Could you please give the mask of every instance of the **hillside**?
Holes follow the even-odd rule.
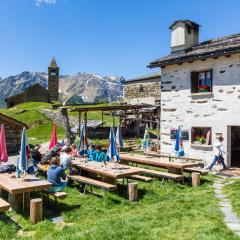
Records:
[[[29,129],[27,131],[27,135],[29,139],[29,143],[35,144],[40,143],[46,142],[50,140],[52,130],[53,126],[53,122],[47,118],[46,118],[44,114],[41,113],[37,110],[44,109],[49,109],[51,106],[51,104],[45,103],[23,103],[25,104],[21,104],[9,109],[0,109],[0,112],[18,120],[28,125]],[[57,128],[58,138],[60,139],[64,138],[64,130],[61,126]]]
[[[104,100],[111,102],[117,100],[122,97],[123,93],[122,83],[124,80],[124,78],[116,76],[102,76],[90,73],[81,72],[74,75],[68,75],[60,77],[60,101],[67,101],[72,103],[77,102],[75,103],[94,102]],[[24,91],[28,87],[36,83],[38,83],[47,89],[48,85],[47,79],[48,78],[46,73],[24,71],[17,75],[8,77],[4,79],[0,79],[0,92],[2,93],[0,97],[0,107],[6,107],[5,98],[12,96]]]

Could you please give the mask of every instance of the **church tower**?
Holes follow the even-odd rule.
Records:
[[[49,67],[48,68],[48,82],[49,100],[52,101],[58,101],[59,95],[59,66],[58,68],[57,63],[54,57],[53,58]]]

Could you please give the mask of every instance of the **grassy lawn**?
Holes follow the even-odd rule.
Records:
[[[28,103],[20,104],[12,108],[8,109],[0,109],[0,112],[18,120],[28,125],[29,129],[27,131],[27,135],[29,139],[29,142],[33,144],[42,143],[48,141],[49,141],[53,127],[53,125],[52,121],[47,118],[41,113],[37,110],[43,109],[47,109],[51,107],[51,104],[47,103],[36,103],[32,102],[34,103]],[[63,128],[59,127],[58,128],[58,137],[59,139],[64,138],[64,132]]]
[[[47,219],[40,223],[32,226],[27,219],[19,215],[8,212],[7,214],[13,216],[21,226],[20,232],[25,233],[20,236],[16,226],[13,224],[8,224],[0,220],[0,239],[82,239],[149,239],[206,240],[228,240],[240,239],[225,227],[223,221],[223,217],[218,207],[214,194],[212,186],[212,176],[204,177],[203,184],[198,188],[167,182],[160,187],[159,181],[155,181],[151,183],[139,183],[139,190],[140,200],[135,203],[130,203],[126,198],[126,189],[122,188],[120,196],[113,193],[104,192],[104,197],[99,197],[92,195],[85,195],[81,194],[76,186],[65,189],[70,194],[63,202],[57,203],[52,201],[48,204],[47,208],[60,214],[64,217],[65,223],[56,226]]]
[[[223,189],[224,192],[230,200],[232,204],[233,209],[237,214],[240,218],[240,203],[239,199],[240,193],[240,180],[235,180],[233,181],[232,181],[228,184],[225,185]]]

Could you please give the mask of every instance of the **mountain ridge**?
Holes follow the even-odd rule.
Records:
[[[122,82],[126,80],[123,77],[110,75],[108,76],[102,76],[95,73],[79,72],[75,74],[61,75],[59,81],[59,95],[60,101],[64,101],[72,103],[81,103],[88,102],[92,103],[100,100],[100,101],[104,100],[109,102],[117,100],[123,96],[123,91]],[[47,73],[39,72],[23,71],[21,74],[13,75],[3,79],[0,78],[0,92],[2,93],[0,99],[0,107],[6,107],[5,99],[10,96],[13,96],[22,92],[27,88],[32,85],[38,83],[45,88],[49,87],[48,86],[48,78]]]

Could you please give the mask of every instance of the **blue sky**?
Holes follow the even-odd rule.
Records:
[[[46,71],[53,54],[56,58],[62,74],[72,74],[82,71],[96,73],[103,75],[119,75],[130,78],[144,74],[152,71],[146,67],[150,61],[169,53],[170,49],[170,34],[169,25],[174,21],[180,19],[189,19],[201,24],[200,37],[201,41],[217,37],[240,32],[240,0],[174,0],[170,1],[164,0],[0,0],[0,77],[13,75],[25,70],[34,71]]]

